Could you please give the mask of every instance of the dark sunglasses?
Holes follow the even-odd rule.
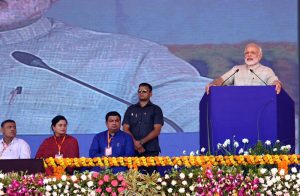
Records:
[[[147,93],[149,91],[145,90],[138,90],[138,93]]]

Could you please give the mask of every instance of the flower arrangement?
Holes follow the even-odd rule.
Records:
[[[157,173],[150,175],[142,174],[135,170],[130,170],[124,173],[113,174],[107,171],[101,173],[93,172],[78,173],[70,176],[64,175],[59,178],[45,176],[42,174],[31,175],[12,173],[4,174],[0,173],[0,195],[68,195],[98,195],[102,196],[109,195],[134,195],[138,196],[149,195],[201,195],[281,195],[298,195],[300,191],[300,172],[293,166],[286,175],[284,170],[262,168],[256,173],[245,173],[237,167],[228,166],[221,169],[217,166],[208,165],[203,167],[180,168],[176,166],[168,173],[161,176]]]

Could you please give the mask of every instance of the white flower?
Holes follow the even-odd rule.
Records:
[[[268,169],[262,168],[261,167],[260,172],[261,174],[265,174],[267,170]]]
[[[183,155],[186,155],[186,150],[183,150],[182,154],[183,152]]]
[[[244,155],[249,155],[249,152],[248,151],[244,151]]]
[[[266,193],[268,195],[272,195],[272,194],[271,190],[267,190]]]
[[[286,188],[290,189],[290,186],[288,182],[286,182],[284,183]]]
[[[67,176],[66,175],[62,175],[61,178],[62,181],[66,181],[67,180]]]
[[[96,196],[96,192],[95,191],[91,191],[89,194],[89,196]]]
[[[185,178],[185,174],[184,173],[180,173],[179,177],[181,178],[179,179],[184,179]]]
[[[296,167],[292,167],[291,169],[292,173],[297,173],[297,168]]]
[[[162,187],[160,186],[156,186],[157,191],[158,190],[161,190]]]
[[[273,181],[269,180],[271,181],[267,181],[267,186],[271,187],[273,185]]]
[[[194,156],[195,154],[192,150],[190,153],[190,156]]]
[[[269,146],[270,144],[271,146],[271,141],[270,140],[266,140],[265,143],[265,144]]]
[[[51,179],[53,180],[51,181],[56,182],[56,178],[55,177]]]
[[[0,179],[4,179],[5,175],[1,173],[0,175]]]
[[[172,180],[171,183],[171,185],[175,186],[177,183],[175,180]]]
[[[56,190],[57,188],[57,186],[55,185],[53,185],[53,189]]]
[[[297,175],[297,178],[300,179],[300,171]]]
[[[196,153],[196,155],[199,155],[199,150],[197,150]]]
[[[276,152],[277,150],[277,148],[274,148],[273,151]]]
[[[58,188],[62,188],[62,184],[60,183],[57,184]]]
[[[81,174],[81,178],[84,182],[87,178],[87,177],[84,173],[82,176]]]
[[[280,190],[282,189],[282,185],[280,184],[278,184],[277,189]]]
[[[203,147],[202,147],[200,151],[203,153],[204,153],[206,149]]]
[[[195,188],[192,184],[189,188],[190,191],[194,191]]]
[[[48,179],[46,178],[43,179],[43,184],[48,184]]]
[[[177,170],[178,169],[178,165],[174,165],[174,169]]]
[[[87,184],[88,187],[92,187],[93,185],[93,181],[89,181]]]
[[[80,186],[76,183],[75,183],[72,185],[76,188],[80,188]]]
[[[168,174],[166,174],[165,177],[165,179],[169,179],[170,178]]]
[[[180,188],[178,191],[180,192],[178,193],[184,193],[185,191],[185,189],[184,188]]]
[[[218,149],[220,149],[222,145],[221,143],[218,143],[217,146]]]
[[[244,151],[242,147],[238,152],[238,154],[242,154]]]
[[[239,144],[236,140],[233,145],[234,145],[235,148],[239,147]]]
[[[288,174],[286,175],[285,176],[285,180],[289,181],[291,178],[292,177]]]
[[[168,184],[164,181],[160,184],[162,184],[162,186],[166,186]]]
[[[264,178],[259,178],[259,181],[262,185],[264,182]]]
[[[157,182],[161,183],[159,182],[162,182],[162,178],[158,178],[157,181]]]
[[[72,174],[71,179],[74,183],[77,179],[78,178],[74,175],[73,176]]]
[[[188,176],[190,178],[194,177],[193,176],[193,173],[189,173]]]
[[[52,196],[57,196],[57,193],[56,192],[52,192]]]
[[[277,168],[273,168],[272,167],[271,172],[273,176],[277,174],[278,171]]]
[[[285,170],[284,169],[280,169],[279,173],[282,177],[285,173]]]
[[[291,149],[291,145],[286,145],[287,150],[290,150]]]
[[[86,192],[86,189],[82,188],[81,187],[81,192],[84,193]]]
[[[52,190],[51,186],[49,185],[46,186],[46,191],[48,191],[48,192]]]
[[[3,189],[3,185],[5,184],[1,183],[0,184],[0,189],[2,190]]]
[[[249,143],[249,140],[245,138],[243,140],[242,138],[242,143],[246,144]]]
[[[230,145],[230,140],[228,139],[227,138],[223,144],[224,149],[225,148],[229,145]]]
[[[292,180],[296,180],[296,175],[294,174],[292,174],[291,177]]]
[[[187,185],[187,181],[185,179],[183,182],[182,180],[182,185],[186,186]]]
[[[170,193],[172,193],[173,189],[172,188],[168,188],[167,191]]]

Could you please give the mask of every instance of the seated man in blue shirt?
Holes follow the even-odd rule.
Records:
[[[134,145],[131,136],[127,133],[120,130],[121,122],[121,118],[120,113],[113,111],[106,113],[106,125],[108,130],[100,133],[96,134],[93,140],[89,151],[89,155],[91,158],[98,157],[106,156],[117,157],[123,157],[134,156]],[[127,170],[127,167],[112,167],[112,172],[115,173]],[[91,170],[96,171],[100,171],[100,167],[95,167]]]

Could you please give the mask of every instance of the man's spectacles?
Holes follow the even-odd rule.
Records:
[[[145,90],[138,90],[138,93],[147,93],[149,91]]]

